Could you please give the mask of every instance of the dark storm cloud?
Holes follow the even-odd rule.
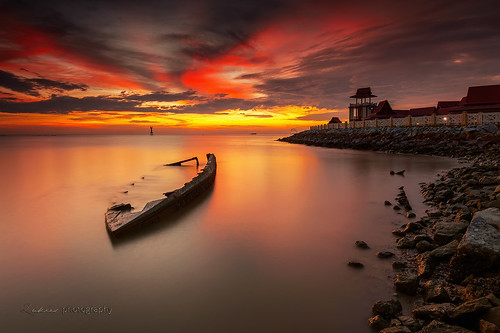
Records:
[[[146,102],[150,101],[159,102],[170,102],[175,101],[190,100],[197,99],[195,91],[190,90],[185,92],[179,93],[170,93],[162,91],[158,92],[152,92],[154,93],[140,95],[140,94],[127,95],[123,96],[124,99],[134,101]]]
[[[140,108],[137,102],[120,100],[120,99],[108,96],[102,96],[78,98],[67,96],[54,96],[49,99],[35,102],[18,102],[0,101],[0,112],[13,113],[47,113],[66,114],[75,111],[130,111],[153,112],[157,112],[160,110],[156,108]]]
[[[357,87],[366,86],[379,87],[374,90],[379,97],[413,100],[418,103],[418,98],[426,97],[433,94],[449,98],[449,91],[463,91],[464,95],[467,87],[473,85],[493,84],[490,77],[500,74],[494,70],[500,67],[498,56],[500,49],[500,21],[496,18],[500,3],[495,1],[469,2],[446,1],[446,2],[419,3],[395,2],[388,8],[386,15],[369,27],[355,32],[341,39],[331,42],[327,40],[314,51],[299,59],[295,65],[284,69],[293,74],[292,78],[275,79],[275,73],[255,73],[241,76],[241,78],[260,78],[262,83],[256,86],[260,92],[268,94],[270,99],[278,99],[298,103],[308,98],[315,100],[320,107],[344,108],[349,101],[348,96],[354,92]],[[459,99],[463,96],[458,94],[455,98]]]
[[[218,98],[216,99],[212,99],[195,105],[191,105],[169,109],[169,111],[177,113],[199,113],[203,114],[212,113],[221,113],[217,111],[232,110],[249,110],[257,108],[266,107],[272,107],[278,104],[274,101],[266,99],[260,99],[248,100],[236,98]]]
[[[84,91],[89,87],[84,84],[78,84],[51,80],[43,78],[39,78],[31,79],[18,76],[9,72],[4,71],[0,70],[0,87],[8,88],[10,90],[34,96],[38,96],[40,95],[38,91],[41,89],[48,89],[62,91],[80,90]]]

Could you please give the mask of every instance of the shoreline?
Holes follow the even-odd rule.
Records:
[[[411,218],[398,229],[393,230],[399,252],[398,261],[393,262],[395,292],[399,295],[409,295],[412,300],[411,309],[405,309],[406,315],[402,315],[402,305],[396,298],[375,302],[369,324],[374,329],[383,333],[414,332],[500,332],[500,132],[497,126],[490,124],[471,127],[419,127],[367,129],[317,130],[304,131],[277,141],[331,148],[342,148],[422,155],[444,156],[470,161],[468,165],[451,169],[432,182],[421,186],[424,203],[428,205],[427,215],[417,219]]]

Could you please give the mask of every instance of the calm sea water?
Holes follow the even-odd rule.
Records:
[[[0,137],[1,172],[0,177],[0,323],[4,332],[74,332],[368,332],[367,320],[374,300],[392,297],[392,263],[375,258],[375,251],[396,249],[391,231],[406,220],[382,203],[397,196],[399,186],[404,186],[417,214],[425,212],[417,183],[432,180],[438,172],[456,166],[456,162],[449,159],[310,147],[276,142],[275,136],[100,136]],[[218,172],[213,191],[189,211],[173,219],[152,226],[136,236],[118,242],[111,240],[105,229],[104,212],[114,202],[129,202],[139,210],[149,200],[160,198],[162,193],[177,188],[196,175],[197,170],[193,162],[181,167],[165,167],[161,165],[197,155],[203,163],[208,152],[217,154]],[[351,259],[365,263],[365,269],[356,270],[345,265]],[[354,246],[355,240],[365,240],[372,249],[363,251]],[[42,308],[57,312],[28,314],[24,310]],[[391,170],[406,169],[405,177],[388,175]],[[79,306],[87,313],[75,312]]]

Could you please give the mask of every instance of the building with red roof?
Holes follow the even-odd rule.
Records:
[[[500,85],[489,85],[487,86],[481,86],[469,87],[467,96],[463,97],[461,101],[439,101],[436,106],[413,108],[409,110],[393,110],[388,101],[384,100],[377,104],[371,102],[371,97],[378,97],[373,95],[370,88],[361,88],[350,98],[356,98],[356,103],[349,106],[349,120],[374,119],[398,118],[410,116],[415,117],[437,114],[441,115],[453,113],[472,112],[500,112]]]

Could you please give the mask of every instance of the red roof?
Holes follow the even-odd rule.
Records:
[[[500,85],[491,85],[487,86],[483,86],[469,87],[466,99],[466,105],[492,104],[500,103]]]
[[[378,115],[388,115],[393,114],[395,113],[387,100],[384,100],[380,102],[379,103],[373,113],[373,114]]]
[[[416,108],[410,109],[408,115],[411,115],[412,117],[421,116],[429,116],[436,112],[436,107],[425,107],[421,108]]]
[[[437,107],[438,109],[443,108],[447,108],[459,106],[460,101],[438,101]]]
[[[356,94],[352,96],[349,97],[352,98],[364,98],[373,97],[377,97],[377,96],[372,94],[370,86],[365,88],[358,88]]]
[[[332,117],[328,124],[338,123],[342,123],[342,121],[337,117]]]

